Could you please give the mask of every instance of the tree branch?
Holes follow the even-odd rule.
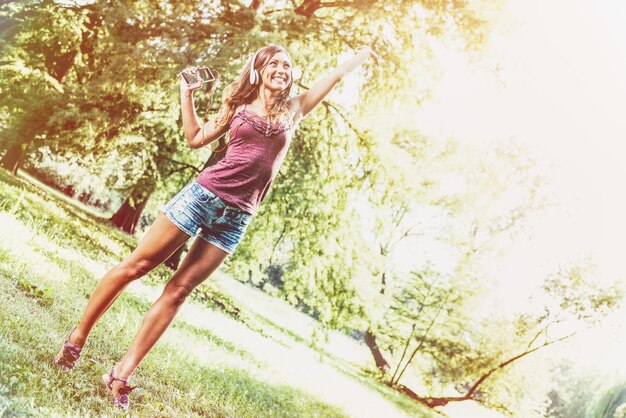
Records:
[[[562,322],[557,319],[556,319],[548,323],[547,324],[539,330],[531,340],[527,346],[528,350],[539,337],[542,334],[547,331],[548,327],[555,324]]]
[[[412,326],[411,332],[409,336],[406,341],[402,354],[394,371],[391,381],[393,382],[401,364],[408,350],[408,347],[413,337],[417,323],[415,322]],[[422,310],[418,311],[418,316],[421,311]]]
[[[328,108],[333,109],[343,120],[346,124],[356,135],[362,145],[367,145],[367,139],[350,121],[336,106],[331,103],[327,101],[322,101],[322,104]]]
[[[345,7],[345,8],[358,6],[358,2],[348,1],[341,1],[321,2],[321,0],[305,0],[302,4],[294,9],[295,13],[306,17],[307,18],[311,18],[316,11],[322,8],[339,7]]]
[[[399,242],[408,237],[413,236],[418,236],[421,234],[417,233],[411,233],[412,230],[423,223],[423,222],[420,221],[406,230],[402,235],[388,246],[389,250],[399,243]]]
[[[411,333],[407,339],[402,355],[395,369],[391,380],[392,384],[403,360],[404,360],[405,355],[411,340],[413,337],[416,326],[421,314],[426,306],[426,302],[430,296],[430,295],[433,290],[434,285],[430,285],[425,296],[423,297],[422,302],[419,307],[415,318],[415,322],[412,329]]]
[[[174,173],[182,171],[187,169],[191,169],[197,172],[200,172],[201,170],[200,168],[180,161],[172,159],[168,157],[164,156],[160,157],[164,160],[171,162],[180,166],[182,166],[167,173],[166,176],[170,176]]]
[[[280,234],[278,238],[274,244],[269,260],[269,264],[271,267],[272,263],[274,254],[276,249],[278,245],[282,239],[287,229],[287,223],[285,223]]]
[[[421,397],[409,389],[402,385],[397,386],[399,389],[415,399],[432,408],[439,406],[444,406],[451,402],[456,402],[470,400],[474,399],[474,395],[480,385],[484,383],[487,379],[497,371],[502,369],[514,362],[540,349],[565,340],[573,336],[578,332],[573,332],[560,338],[546,342],[541,345],[529,350],[527,350],[502,362],[485,373],[473,384],[466,394],[460,396],[442,397]]]
[[[436,312],[427,328],[422,335],[418,344],[418,345],[412,353],[405,365],[396,379],[396,383],[398,382],[406,370],[408,366],[412,361],[414,357],[421,348],[424,342],[426,337],[430,331],[434,324],[440,313],[447,301],[450,295],[450,292],[448,292],[445,297],[443,301]],[[391,384],[394,384],[393,380]]]
[[[515,361],[520,359],[540,349],[545,347],[565,340],[572,337],[577,332],[573,332],[558,339],[544,342],[543,344],[514,356],[498,365],[490,370],[478,379],[470,389],[467,394],[471,396],[482,383],[496,371],[504,368],[509,365]]]

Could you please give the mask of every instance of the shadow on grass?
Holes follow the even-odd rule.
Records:
[[[71,247],[80,248],[82,252],[88,253],[92,258],[107,257],[119,257],[119,251],[129,252],[136,244],[137,239],[110,226],[106,219],[98,218],[72,204],[60,199],[57,192],[53,195],[22,179],[11,176],[3,170],[0,170],[0,211],[12,213],[19,220],[29,225],[38,232],[46,234],[49,239],[65,247]]]
[[[330,365],[347,376],[373,391],[378,393],[391,403],[409,415],[414,415],[416,412],[416,402],[405,395],[391,388],[380,381],[376,374],[365,370],[361,367],[338,356],[320,346],[312,346],[308,340],[290,330],[279,325],[267,318],[255,314],[255,318],[264,324],[290,337],[296,342],[306,345],[320,354],[326,363]],[[441,414],[433,410],[432,415],[433,417]],[[288,346],[279,341],[281,345]],[[424,416],[423,414],[418,416]]]
[[[425,416],[420,408],[421,415],[415,415],[417,407],[425,409],[426,407],[403,394],[388,386],[380,380],[380,373],[377,371],[364,369],[359,366],[346,361],[336,356],[325,354],[324,361],[330,364],[335,368],[359,383],[373,391],[378,393],[388,401],[407,414],[412,416],[429,417],[446,416],[437,410],[427,410],[430,414]]]
[[[177,329],[190,333],[201,338],[209,344],[216,347],[225,349],[226,350],[250,361],[254,363],[255,359],[254,356],[249,352],[236,346],[236,345],[223,339],[214,333],[207,329],[194,326],[182,321],[174,321],[170,328]]]

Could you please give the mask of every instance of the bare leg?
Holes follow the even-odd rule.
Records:
[[[91,330],[97,321],[108,309],[130,282],[141,277],[164,261],[185,242],[189,239],[189,235],[183,232],[170,221],[163,213],[159,213],[153,224],[142,239],[135,250],[123,261],[105,274],[90,297],[82,317],[79,323],[70,338],[70,342],[83,347]]]
[[[229,254],[202,239],[197,239],[192,246],[181,266],[174,274],[168,282],[159,298],[152,306],[144,318],[137,334],[123,358],[115,367],[115,375],[119,378],[129,378],[148,352],[163,334],[192,290],[205,280],[209,275],[214,272]],[[113,396],[119,396],[118,390],[123,384],[117,381],[113,383]]]

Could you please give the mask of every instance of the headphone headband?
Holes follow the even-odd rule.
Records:
[[[257,84],[260,78],[259,74],[258,73],[254,68],[256,58],[259,53],[263,48],[260,48],[254,55],[251,62],[250,67],[250,75],[249,80],[252,85]]]

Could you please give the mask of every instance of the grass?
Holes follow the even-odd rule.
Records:
[[[99,277],[134,247],[137,240],[110,227],[94,214],[83,211],[80,206],[0,170],[0,371],[0,416],[106,416],[121,415],[109,403],[99,377],[123,354],[160,287],[171,273],[166,267],[159,267],[142,282],[133,283],[97,325],[76,368],[68,374],[50,363],[66,334],[76,321]],[[209,284],[204,286],[183,309],[168,331],[145,359],[133,377],[133,383],[143,388],[133,394],[132,416],[285,417],[409,416],[428,417],[436,415],[359,372],[358,368],[330,352],[313,351],[297,330],[289,329],[249,309],[223,291]]]
[[[113,321],[107,321],[91,339],[89,348],[76,371],[64,373],[49,362],[58,348],[60,336],[64,331],[49,310],[57,310],[34,304],[29,296],[12,285],[15,280],[1,280],[0,290],[4,298],[0,314],[0,377],[5,406],[4,415],[45,416],[83,416],[97,414],[111,415],[116,413],[106,400],[106,393],[99,383],[99,377],[114,358],[119,358],[132,336],[125,324],[135,323],[140,320],[140,312],[133,310],[132,304],[118,308]],[[159,344],[137,373],[136,379],[145,389],[136,396],[135,412],[139,415],[194,416],[302,416],[314,410],[313,416],[345,416],[339,409],[315,400],[308,393],[288,387],[268,384],[241,369],[230,367],[204,365],[192,354],[187,354]],[[241,353],[233,352],[208,338],[196,338],[216,352],[222,351],[221,356],[236,355],[241,357]],[[56,299],[52,305],[62,305]],[[2,271],[2,277],[6,279],[6,272]]]

